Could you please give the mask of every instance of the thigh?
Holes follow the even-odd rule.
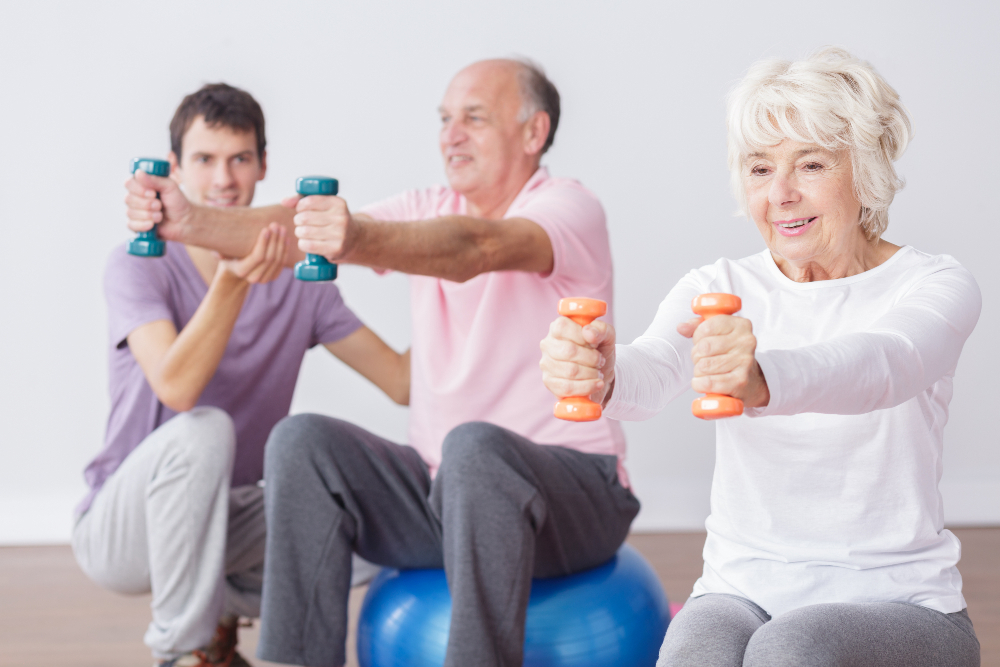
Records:
[[[744,664],[750,667],[783,667],[941,667],[979,667],[979,644],[966,613],[946,614],[923,607],[904,603],[869,603],[865,604],[820,604],[800,608],[783,615],[767,624],[754,635],[748,647]]]
[[[628,489],[623,488],[618,481],[616,457],[588,454],[560,446],[539,445],[507,429],[484,422],[462,424],[450,432],[444,442],[442,463],[431,494],[434,503],[444,515],[446,502],[455,502],[460,498],[466,503],[501,506],[513,503],[522,508],[535,534],[534,555],[534,577],[561,576],[599,565],[611,558],[622,543],[640,505]]]
[[[289,520],[309,523],[311,515],[338,513],[345,522],[354,550],[365,559],[380,565],[407,568],[431,568],[443,566],[440,522],[431,508],[427,498],[431,483],[428,469],[413,448],[394,443],[347,422],[319,415],[298,415],[282,421],[272,433],[267,445],[265,467],[265,498],[268,506],[285,505]]]
[[[749,600],[737,596],[720,594],[709,594],[690,599],[670,622],[659,656],[657,667],[692,667],[710,665],[714,667],[741,667],[744,663],[744,653],[752,637],[770,618],[762,609]]]

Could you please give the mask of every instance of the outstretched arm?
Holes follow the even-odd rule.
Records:
[[[207,293],[192,318],[179,333],[170,320],[157,320],[138,327],[127,336],[128,345],[155,394],[162,403],[177,412],[193,409],[218,367],[251,284],[269,282],[280,274],[286,244],[286,231],[278,225],[272,225],[261,231],[251,253],[243,260],[222,260]]]
[[[286,206],[296,202],[297,212],[294,219],[300,251],[326,256],[331,261],[351,263],[462,282],[486,272],[507,270],[546,273],[553,269],[553,249],[547,233],[535,222],[522,218],[491,220],[457,215],[416,222],[393,222],[377,221],[363,214],[352,216],[345,201],[338,197],[311,196],[303,199],[291,198],[285,201]]]
[[[288,234],[292,234],[294,209],[278,205],[251,208],[241,207],[222,208],[195,205],[187,199],[175,181],[166,177],[157,177],[138,170],[125,184],[127,192],[125,200],[130,229],[137,232],[150,230],[153,224],[158,224],[157,232],[164,239],[214,250],[226,257],[244,257],[249,254],[262,230],[273,222],[283,226]],[[305,256],[294,244],[287,244],[284,266],[291,266]]]

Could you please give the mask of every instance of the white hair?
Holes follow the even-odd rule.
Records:
[[[904,184],[892,165],[904,152],[912,133],[910,121],[897,93],[871,65],[840,48],[825,47],[806,59],[796,62],[771,60],[755,63],[728,97],[728,159],[734,193],[743,214],[749,214],[744,183],[747,156],[763,147],[775,146],[785,139],[815,144],[832,151],[848,150],[851,158],[855,194],[861,206],[860,224],[870,239],[878,239],[888,226],[888,206]]]

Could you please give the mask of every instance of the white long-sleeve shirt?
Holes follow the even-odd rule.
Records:
[[[958,539],[943,527],[943,507],[938,487],[942,470],[943,436],[959,353],[981,314],[981,295],[973,276],[949,255],[931,256],[905,246],[880,266],[849,278],[796,284],[779,271],[768,250],[738,261],[723,260],[689,273],[668,293],[648,330],[630,345],[618,345],[614,393],[603,413],[614,420],[648,419],[689,387],[692,375],[691,341],[676,332],[677,324],[692,317],[691,298],[705,292],[730,292],[743,298],[741,316],[751,320],[758,343],[756,356],[771,392],[768,407],[748,409],[739,417],[717,421],[717,450],[702,574],[692,594],[726,593],[748,598],[774,616],[805,605],[828,602],[902,601],[950,613],[965,609],[957,563],[961,548]]]

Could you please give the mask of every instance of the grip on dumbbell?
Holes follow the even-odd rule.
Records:
[[[313,254],[307,254],[306,259],[297,263],[294,272],[297,279],[305,281],[333,281],[337,275],[337,265],[328,261],[324,256]],[[303,196],[320,195],[329,196],[338,194],[339,186],[337,179],[320,176],[299,177],[296,182],[296,192]]]
[[[150,230],[138,233],[128,246],[128,253],[136,256],[153,257],[159,257],[164,255],[166,248],[165,242],[158,237],[156,224]],[[155,176],[166,177],[170,172],[170,165],[168,161],[152,158],[133,158],[131,165],[131,174],[140,170]],[[159,193],[155,197],[160,198]]]
[[[692,412],[696,417],[707,420],[718,419],[741,415],[743,411],[743,402],[739,399],[726,395],[709,393],[694,400],[692,404]],[[710,293],[695,297],[692,303],[692,311],[706,319],[722,314],[730,315],[739,311],[742,306],[740,298],[734,295],[722,293]]]
[[[565,298],[560,300],[558,308],[559,314],[569,318],[581,326],[585,326],[598,317],[605,315],[607,311],[607,303],[601,300],[585,298]],[[561,419],[578,422],[595,421],[601,417],[602,409],[600,405],[592,401],[588,397],[574,396],[562,398],[555,406],[554,415]]]

